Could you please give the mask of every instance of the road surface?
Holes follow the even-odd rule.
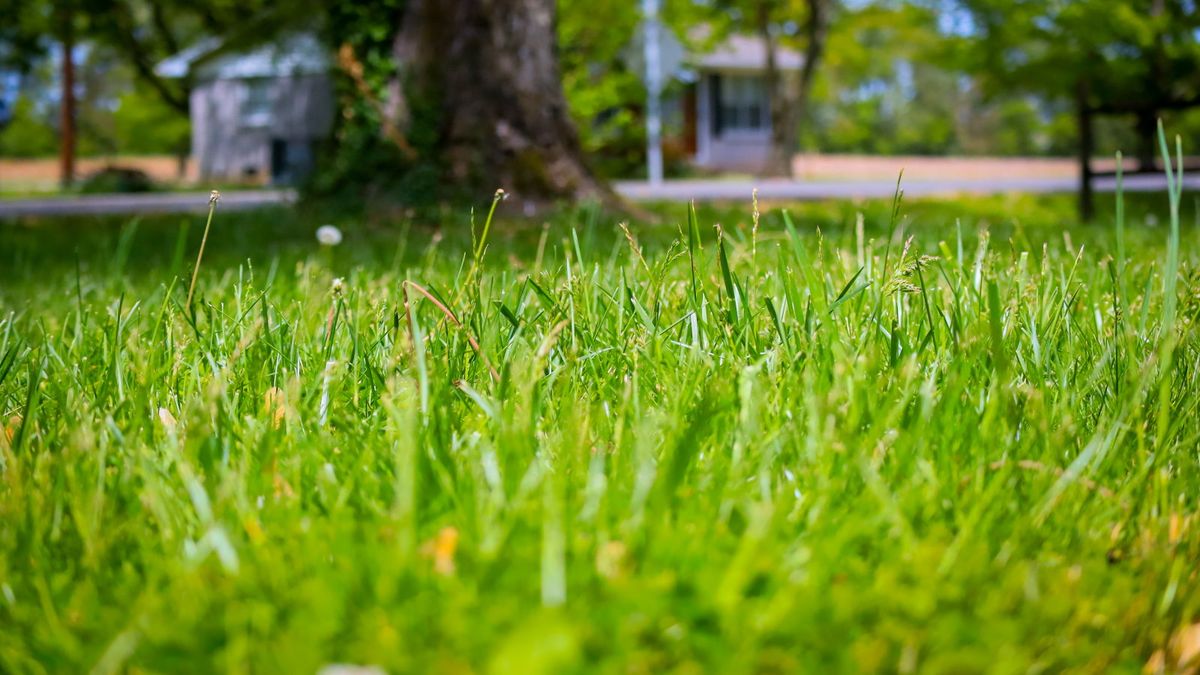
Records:
[[[208,210],[210,192],[193,192],[107,194],[11,199],[0,199],[0,219],[24,216],[110,215],[164,213],[202,213]],[[296,191],[286,190],[243,190],[222,192],[219,210],[246,210],[295,203]]]
[[[799,200],[885,198],[893,196],[895,180],[795,181],[779,179],[740,180],[690,179],[665,181],[657,186],[644,181],[618,181],[613,185],[622,196],[635,201],[689,201],[749,200],[752,190],[757,189],[760,198],[766,200]],[[0,199],[0,217],[127,214],[168,213],[202,213],[208,209],[209,192],[188,192],[9,199]],[[1074,192],[1078,182],[1070,178],[1039,178],[1022,179],[1005,178],[988,180],[968,179],[909,180],[902,183],[905,195],[911,197],[963,194],[1028,193],[1040,194]],[[297,200],[295,190],[228,191],[221,194],[220,210],[243,210],[291,204]],[[1139,175],[1125,179],[1125,189],[1130,192],[1166,190],[1163,176]],[[1112,192],[1115,188],[1115,179],[1098,177],[1093,184],[1097,192]],[[1200,176],[1187,176],[1184,181],[1187,189],[1200,190]]]
[[[766,200],[802,200],[880,198],[892,197],[896,188],[896,180],[799,181],[776,179],[727,181],[726,180],[668,180],[657,186],[643,181],[618,181],[615,185],[617,192],[634,201],[748,200],[753,189],[757,188],[759,197]],[[1037,177],[1028,179],[1012,178],[983,180],[971,179],[904,180],[901,184],[905,196],[914,197],[965,194],[1030,193],[1034,194],[1069,193],[1078,190],[1078,179]],[[1127,192],[1166,191],[1165,177],[1156,175],[1127,176],[1123,187]],[[1111,192],[1115,190],[1115,178],[1095,178],[1092,185],[1097,192]],[[1189,189],[1200,189],[1200,176],[1187,176],[1184,185]]]

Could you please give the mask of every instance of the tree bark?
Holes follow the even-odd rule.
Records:
[[[774,4],[768,0],[759,0],[756,5],[756,22],[759,35],[764,44],[765,58],[764,78],[768,97],[771,140],[767,162],[763,169],[764,174],[770,176],[791,176],[791,156],[794,152],[796,119],[792,113],[794,105],[791,95],[791,88],[779,70],[775,38],[771,30],[771,10]]]
[[[60,182],[63,188],[71,187],[75,179],[76,139],[76,111],[75,86],[75,72],[73,56],[74,44],[74,16],[69,8],[61,7],[58,18],[60,23],[62,56],[61,61],[60,141],[59,163],[60,167]]]
[[[1158,152],[1157,139],[1157,111],[1144,111],[1137,114],[1135,122],[1135,129],[1138,141],[1137,152],[1137,159],[1138,163],[1137,172],[1153,172],[1157,170],[1156,163],[1156,156]]]
[[[796,107],[799,119],[805,114],[816,72],[825,54],[831,6],[831,0],[808,0],[809,16],[806,25],[806,43],[797,96]]]
[[[502,188],[528,200],[593,199],[616,204],[614,192],[587,167],[561,85],[557,52],[555,0],[410,0],[394,43],[394,54],[400,67],[397,85],[389,88],[391,99],[385,109],[395,127],[406,132],[416,102],[437,106],[439,124],[437,146],[449,180],[457,184],[489,189]]]
[[[1156,31],[1152,45],[1145,53],[1147,73],[1147,79],[1157,91],[1168,91],[1172,88],[1167,75],[1167,61],[1164,41],[1162,17],[1165,11],[1165,0],[1151,0],[1149,14]],[[1148,109],[1137,113],[1135,117],[1135,129],[1138,140],[1137,155],[1139,172],[1152,172],[1156,170],[1155,159],[1157,152],[1157,128],[1158,110]]]
[[[155,91],[167,105],[184,115],[189,115],[189,95],[192,85],[190,72],[177,82],[173,82],[158,75],[155,69],[156,63],[166,56],[171,56],[178,52],[179,45],[166,20],[161,5],[157,2],[150,3],[156,35],[162,49],[153,49],[153,39],[140,39],[139,22],[128,2],[113,2],[103,19],[107,24],[112,46],[122,53],[133,67],[138,77]]]
[[[767,84],[770,95],[772,142],[766,172],[770,175],[791,177],[793,157],[798,147],[799,126],[806,112],[812,85],[824,54],[829,20],[829,0],[807,0],[808,11],[804,27],[805,37],[804,57],[798,81],[784,76],[777,67],[776,42],[770,32],[769,11],[771,3],[761,0],[758,4],[758,28],[767,50],[766,69]]]

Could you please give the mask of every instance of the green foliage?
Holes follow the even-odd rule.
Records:
[[[641,18],[640,4],[621,0],[598,0],[594,2],[558,2],[560,61],[564,91],[584,149],[596,171],[607,177],[627,177],[644,171],[645,153],[645,121],[643,115],[646,94],[641,75],[630,70],[630,50],[637,47],[629,36],[636,35]]]
[[[953,5],[968,13],[974,27],[970,34],[954,38],[949,56],[975,76],[988,93],[1006,95],[1018,92],[1034,94],[1051,103],[1065,103],[1075,110],[1083,107],[1100,115],[1124,115],[1123,122],[1136,122],[1138,148],[1153,148],[1153,121],[1167,111],[1184,110],[1200,106],[1200,12],[1191,0],[1075,0],[1071,2],[1025,2],[1021,0],[957,0]]]
[[[1200,13],[1186,0],[1077,0],[1067,3],[1014,0],[959,0],[956,4],[968,11],[978,31],[962,38],[956,55],[995,88],[1034,90],[1050,97],[1073,97],[1081,81],[1093,84],[1088,95],[1097,105],[1159,103],[1176,98],[1196,95],[1200,82],[1195,75],[1200,58],[1200,45],[1194,32],[1200,27]]]
[[[53,125],[42,115],[38,114],[33,102],[27,97],[18,97],[13,107],[11,122],[0,130],[0,157],[30,158],[54,155],[58,145],[57,134]]]
[[[0,227],[0,592],[0,670],[6,672],[165,671],[316,672],[329,662],[377,664],[388,671],[595,672],[1135,672],[1200,613],[1197,439],[1200,432],[1197,254],[1190,212],[1172,241],[1180,277],[1164,279],[1167,233],[1145,223],[1146,198],[1130,199],[1118,270],[1111,229],[1065,226],[1070,199],[999,198],[903,205],[895,219],[890,202],[805,204],[786,215],[765,209],[755,240],[746,208],[671,209],[667,225],[620,229],[592,212],[561,214],[548,225],[500,222],[478,243],[449,217],[436,235],[422,223],[347,230],[343,245],[319,251],[310,227],[336,218],[316,212],[216,213],[192,312],[182,299],[201,223],[180,229],[178,218]],[[481,262],[464,289],[464,259]],[[1172,344],[1170,368],[1160,366],[1161,344]],[[719,217],[724,235],[718,244],[707,226]]]
[[[116,108],[112,113],[115,146],[123,153],[140,154],[178,154],[187,151],[190,146],[190,124],[187,116],[170,107],[156,94],[143,87],[134,87],[119,97]]]
[[[323,28],[325,41],[332,51],[348,44],[361,68],[361,85],[338,69],[335,80],[338,111],[332,143],[323,152],[323,170],[315,173],[308,188],[315,195],[356,201],[360,207],[363,194],[378,198],[383,194],[407,204],[426,205],[446,195],[442,185],[442,159],[436,150],[440,137],[439,113],[433,103],[437,92],[405,91],[410,118],[404,136],[412,151],[408,154],[382,132],[381,102],[388,99],[387,87],[399,68],[393,56],[393,41],[401,22],[406,0],[374,0],[370,2],[340,3],[328,8],[328,21]]]
[[[1004,91],[984,99],[972,74],[950,57],[956,43],[938,30],[938,13],[918,3],[867,3],[841,13],[831,29],[828,60],[815,92],[816,101],[810,127],[804,131],[805,146],[815,151],[884,154],[1038,155],[1067,144],[1064,154],[1070,153],[1075,131],[1066,129],[1067,136],[1051,137],[1052,129],[1043,119],[1043,101]]]
[[[187,116],[168,106],[161,97],[143,85],[137,86],[128,66],[109,50],[94,45],[77,64],[78,100],[77,106],[78,153],[83,156],[123,154],[185,154],[190,147],[189,124]],[[34,62],[31,72],[24,80],[13,125],[6,131],[0,131],[0,152],[7,156],[42,157],[54,155],[58,150],[58,107],[52,102],[58,97],[56,73],[47,59]]]

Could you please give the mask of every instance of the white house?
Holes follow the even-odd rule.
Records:
[[[192,132],[192,154],[202,178],[261,181],[276,184],[294,183],[311,169],[317,144],[329,134],[335,109],[331,75],[332,62],[325,47],[312,35],[300,33],[245,51],[227,49],[216,39],[205,40],[157,65],[156,71],[162,76],[179,78],[191,73],[194,83],[189,103]]]
[[[768,162],[771,139],[770,98],[765,76],[766,56],[765,41],[757,37],[733,35],[710,51],[692,56],[688,63],[695,72],[694,90],[684,94],[685,135],[694,137],[693,160],[698,167],[716,170],[759,170]],[[793,50],[776,47],[776,66],[781,71],[799,71],[803,62],[803,55]]]

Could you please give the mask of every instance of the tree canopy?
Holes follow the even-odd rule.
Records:
[[[1165,111],[1189,109],[1200,105],[1200,14],[1191,0],[1073,0],[1069,2],[1036,0],[953,0],[947,11],[965,12],[971,25],[956,41],[955,56],[992,92],[1024,91],[1052,100],[1069,100],[1093,114],[1134,116],[1144,155],[1153,155],[1154,120]]]

